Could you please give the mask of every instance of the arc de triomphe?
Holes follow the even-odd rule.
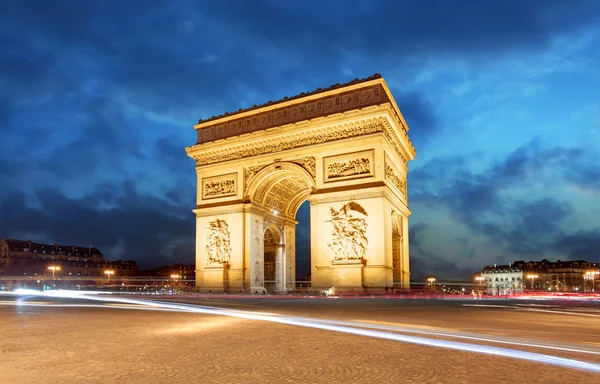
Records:
[[[311,286],[318,289],[357,290],[388,287],[409,288],[408,206],[406,188],[407,162],[414,158],[415,150],[407,135],[408,127],[383,78],[375,75],[369,78],[331,87],[200,121],[195,127],[198,137],[196,145],[186,148],[187,154],[196,160],[197,183],[196,230],[196,285],[202,291],[284,292],[295,289],[295,249],[296,211],[305,200],[310,202],[311,260]]]

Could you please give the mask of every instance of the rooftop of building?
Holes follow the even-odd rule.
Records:
[[[38,250],[44,250],[67,251],[82,255],[90,255],[102,257],[104,255],[95,247],[86,247],[74,245],[60,245],[56,243],[52,244],[39,243],[29,240],[7,239],[1,239],[0,243],[5,241],[10,251],[22,252],[24,248],[32,249],[29,251]]]

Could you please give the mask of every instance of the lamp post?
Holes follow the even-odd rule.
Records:
[[[481,276],[477,276],[476,278],[475,276],[475,280],[479,282],[480,285],[483,285],[484,280],[485,282],[485,277]]]
[[[432,277],[428,277],[427,280],[429,282],[430,286],[431,289],[433,287],[433,283],[438,280],[435,277],[431,276]]]
[[[179,280],[181,276],[178,274],[171,274],[170,276],[174,281],[174,288],[177,288],[177,284],[178,278]]]
[[[535,274],[530,274],[526,276],[529,279],[531,279],[531,288],[533,291],[534,287],[534,280],[538,278],[539,276]]]
[[[107,270],[103,272],[107,275],[107,280],[108,284],[110,282],[110,278],[115,272],[112,270]]]
[[[52,271],[52,277],[54,281],[55,278],[55,271],[60,271],[60,266],[49,266],[47,269]]]

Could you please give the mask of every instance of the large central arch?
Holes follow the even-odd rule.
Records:
[[[285,292],[295,289],[295,244],[296,214],[302,202],[310,201],[311,259],[311,283],[313,288],[353,290],[388,287],[409,288],[408,239],[408,211],[406,189],[407,162],[414,158],[415,152],[407,135],[408,128],[383,79],[378,76],[325,90],[202,121],[195,128],[198,132],[198,144],[185,150],[195,159],[198,178],[196,250],[196,284],[201,291]]]

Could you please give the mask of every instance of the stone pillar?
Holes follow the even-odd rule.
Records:
[[[403,233],[402,240],[402,251],[400,256],[401,260],[402,280],[402,289],[410,289],[410,276],[409,253],[409,240],[408,221],[408,217],[402,214],[402,229]]]
[[[393,285],[395,289],[401,289],[403,284],[402,281],[402,246],[403,248],[402,240],[402,236],[397,233],[392,233],[392,243],[393,265]]]
[[[286,293],[286,277],[285,269],[286,263],[284,257],[285,250],[284,249],[285,244],[277,244],[275,247],[275,292],[280,293]]]
[[[296,270],[296,256],[295,237],[296,223],[286,223],[284,226],[285,250],[285,262],[283,266],[285,269],[285,288],[287,291],[291,291],[295,290],[296,286],[295,276]]]
[[[248,259],[250,263],[249,268],[249,284],[250,292],[255,293],[262,293],[266,292],[264,285],[264,219],[261,215],[251,212],[247,216],[247,224],[245,229],[246,237],[246,249],[249,254]]]

